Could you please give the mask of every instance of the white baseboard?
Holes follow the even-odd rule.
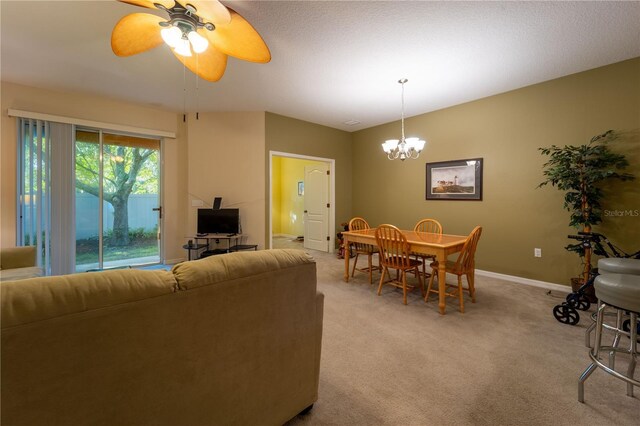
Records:
[[[567,285],[563,285],[536,280],[515,276],[497,273],[488,271],[480,270],[476,269],[475,272],[478,275],[485,276],[489,277],[531,286],[537,287],[564,292],[571,291],[571,287]]]

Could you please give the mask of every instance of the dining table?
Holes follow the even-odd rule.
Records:
[[[412,253],[430,255],[434,255],[438,261],[438,291],[439,301],[438,305],[440,314],[444,315],[446,308],[446,298],[445,294],[446,284],[446,260],[449,255],[459,252],[463,249],[467,236],[463,236],[422,232],[404,230],[400,230],[406,238]],[[342,235],[344,239],[345,255],[345,267],[344,278],[347,283],[349,280],[350,247],[351,243],[362,243],[377,246],[375,235],[376,228],[369,228],[369,229],[349,231],[343,231]]]

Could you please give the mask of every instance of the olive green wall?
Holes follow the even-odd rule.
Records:
[[[382,223],[391,223],[406,229],[423,217],[436,218],[442,223],[445,233],[467,235],[476,224],[484,226],[475,264],[478,269],[549,282],[565,284],[581,270],[580,258],[564,250],[568,234],[576,231],[568,227],[568,213],[563,208],[562,192],[550,187],[535,189],[543,179],[542,166],[545,161],[537,147],[586,143],[593,136],[609,129],[637,132],[610,146],[615,151],[625,153],[631,165],[628,170],[640,178],[640,141],[637,131],[640,127],[640,58],[631,60],[527,87],[499,95],[406,119],[405,126],[407,136],[419,136],[428,140],[425,149],[418,160],[388,161],[379,144],[387,139],[399,137],[400,121],[353,133],[353,195],[352,213],[366,218],[372,226]],[[484,195],[482,201],[425,201],[425,163],[472,158],[484,157]],[[602,205],[605,210],[622,212],[621,216],[606,217],[602,227],[595,227],[628,252],[640,249],[640,186],[637,182],[613,183],[608,190],[609,196]],[[535,247],[542,249],[542,258],[534,258]]]
[[[335,159],[335,184],[336,188],[335,201],[335,213],[336,233],[341,222],[348,221],[351,216],[352,160],[352,134],[347,132],[312,123],[299,120],[267,112],[266,115],[265,132],[267,172],[265,189],[265,193],[269,195],[269,151],[275,151],[331,159]],[[268,201],[265,211],[266,222],[268,223]],[[265,240],[269,241],[268,229],[265,229]]]

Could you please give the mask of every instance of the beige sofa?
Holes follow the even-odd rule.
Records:
[[[324,296],[316,290],[316,264],[304,252],[297,250],[267,250],[255,252],[238,252],[178,264],[171,271],[134,269],[38,278],[1,283],[2,308],[1,384],[1,425],[281,425],[317,401]]]
[[[43,276],[42,268],[36,266],[36,246],[24,246],[22,247],[13,247],[0,249],[0,281],[5,281],[22,279]]]

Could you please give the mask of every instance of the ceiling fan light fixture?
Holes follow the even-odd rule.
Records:
[[[187,39],[182,38],[174,49],[176,53],[177,53],[182,56],[188,57],[192,56],[189,40]]]
[[[163,44],[170,46],[172,52],[185,67],[207,81],[216,82],[223,76],[227,65],[227,57],[231,56],[251,62],[265,63],[271,61],[271,55],[264,41],[252,25],[239,14],[217,0],[117,0],[122,2],[146,8],[159,10],[167,14],[167,17],[154,13],[132,13],[120,19],[114,27],[111,37],[111,47],[116,56],[125,57],[144,52]],[[221,30],[214,35],[211,33],[217,29]]]
[[[190,43],[195,53],[203,53],[207,48],[209,43],[207,39],[199,34],[195,31],[190,31],[187,36]]]
[[[161,30],[161,34],[162,38],[166,44],[173,48],[176,48],[182,38],[182,31],[178,27],[174,26],[170,26]]]

